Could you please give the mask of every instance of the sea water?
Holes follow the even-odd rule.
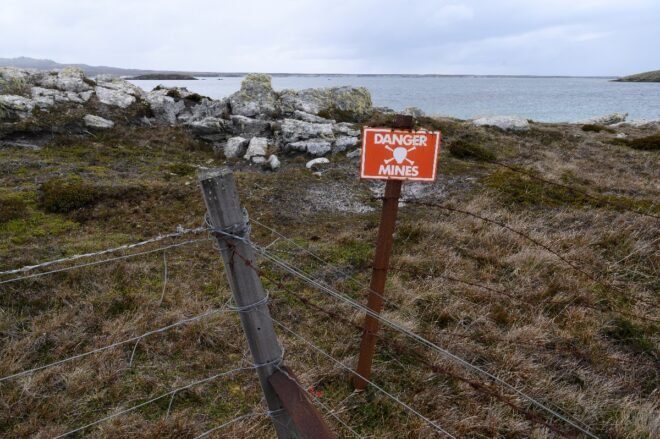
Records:
[[[630,83],[612,82],[610,78],[556,77],[493,77],[453,76],[424,76],[296,75],[272,77],[274,90],[345,86],[364,86],[371,92],[374,105],[400,110],[410,106],[418,107],[430,115],[448,116],[466,119],[497,115],[518,116],[541,122],[570,122],[614,112],[629,113],[629,120],[660,120],[660,83]],[[215,99],[225,97],[239,90],[242,77],[231,76],[218,78],[212,77],[186,81],[131,81],[147,91],[158,85],[186,87],[190,90]]]

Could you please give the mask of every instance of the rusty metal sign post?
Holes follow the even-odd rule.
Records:
[[[418,181],[434,181],[436,176],[437,158],[441,132],[413,132],[414,120],[412,116],[398,115],[389,130],[365,128],[363,135],[361,178],[366,179],[385,179],[386,181],[381,218],[378,232],[367,306],[374,314],[380,314],[383,308],[385,287],[398,211],[398,207],[403,181],[407,180]],[[355,378],[353,384],[356,390],[364,390],[370,377],[380,321],[371,314],[367,314],[364,321],[360,352]]]

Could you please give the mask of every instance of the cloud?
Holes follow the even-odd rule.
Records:
[[[572,74],[609,75],[654,68],[655,41],[660,40],[660,4],[653,0],[548,0],[544,1],[516,0],[361,0],[280,0],[219,1],[215,0],[135,0],[131,1],[107,0],[3,0],[0,22],[0,56],[27,56],[51,58],[61,62],[80,62],[128,67],[226,71],[517,74]]]

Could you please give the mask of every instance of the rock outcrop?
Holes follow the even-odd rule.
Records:
[[[619,123],[625,122],[629,113],[612,113],[605,115],[591,118],[577,122],[580,124],[586,124],[609,125],[613,125]]]
[[[507,131],[528,131],[530,128],[529,123],[526,119],[514,116],[491,116],[477,119],[473,121],[473,124],[477,126],[492,126]]]
[[[276,170],[280,165],[279,158],[271,153],[307,154],[310,158],[346,151],[359,145],[361,132],[354,124],[369,117],[373,111],[370,93],[364,88],[343,87],[316,89],[275,91],[272,87],[270,75],[252,74],[246,76],[239,91],[224,99],[216,100],[207,98],[179,87],[170,88],[159,86],[148,93],[126,80],[102,74],[92,80],[76,69],[47,72],[26,69],[0,68],[0,138],[16,129],[49,132],[83,132],[87,129],[109,129],[117,125],[182,126],[199,138],[211,144],[214,151],[228,158],[245,158],[251,163],[263,165]]]

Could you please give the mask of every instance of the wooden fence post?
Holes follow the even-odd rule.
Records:
[[[294,417],[287,411],[287,407],[294,407],[285,400],[297,397],[299,405],[301,396],[297,393],[279,392],[269,380],[275,374],[279,375],[283,366],[283,350],[278,341],[268,307],[268,298],[265,294],[256,267],[255,251],[249,242],[249,224],[241,206],[233,175],[228,168],[203,171],[199,173],[199,180],[207,211],[209,225],[213,230],[219,244],[227,276],[260,382],[278,438],[328,438],[332,435],[311,435],[305,425],[309,424],[314,425],[323,424],[325,431],[330,432],[316,409],[305,395],[303,404],[310,406],[306,409],[305,424],[301,427],[295,423],[301,416]]]

